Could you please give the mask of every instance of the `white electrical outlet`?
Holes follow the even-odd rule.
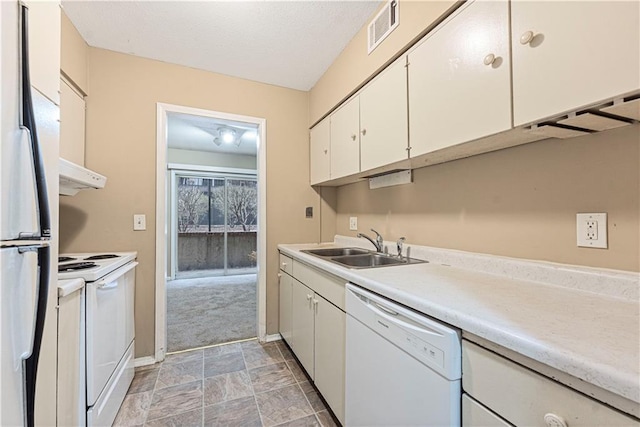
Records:
[[[134,231],[139,231],[146,230],[146,215],[144,214],[134,214],[134,228],[133,226]]]
[[[577,213],[577,247],[606,248],[608,247],[607,236],[607,213]]]
[[[358,229],[357,224],[357,217],[350,217],[349,220],[349,229],[353,231],[355,231]]]

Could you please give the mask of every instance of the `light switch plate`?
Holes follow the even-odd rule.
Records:
[[[577,216],[576,226],[577,232],[577,247],[603,248],[608,248],[607,233],[607,213],[578,213]]]
[[[349,220],[349,229],[353,231],[356,231],[357,229],[357,217],[350,217]]]
[[[146,230],[146,215],[144,214],[134,214],[134,228],[133,226],[134,231],[139,231]]]

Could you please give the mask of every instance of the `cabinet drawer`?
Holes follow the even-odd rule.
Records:
[[[544,418],[546,414],[553,414],[564,419],[570,427],[585,426],[640,426],[638,422],[598,402],[532,371],[467,341],[463,341],[463,389],[476,400],[489,408],[514,425],[539,426],[543,427],[547,425]]]
[[[511,424],[507,423],[485,407],[469,397],[467,394],[463,394],[462,399],[462,427],[511,427]]]
[[[344,311],[345,311],[345,287],[346,281],[331,275],[327,274],[294,260],[293,263],[293,276],[298,280]]]
[[[280,265],[280,269],[291,275],[292,275],[293,269],[293,259],[281,253],[280,254],[279,259]]]

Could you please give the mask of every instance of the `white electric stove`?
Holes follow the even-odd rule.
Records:
[[[102,253],[83,253],[63,254],[59,255],[58,280],[68,279],[81,278],[88,282],[96,281],[120,267],[135,260],[137,256],[136,252],[106,252]]]
[[[115,252],[113,253],[85,253],[63,254],[59,256],[58,280],[82,278],[86,283],[85,287],[86,349],[86,403],[87,409],[86,426],[100,426],[112,424],[134,376],[134,362],[135,334],[134,311],[135,282],[136,252]]]

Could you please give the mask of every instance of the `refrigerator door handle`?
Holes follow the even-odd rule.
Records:
[[[30,139],[36,190],[40,232],[38,238],[47,239],[51,237],[51,222],[44,164],[38,138],[34,113],[29,70],[28,24],[28,8],[23,4],[21,4],[21,70],[22,108],[21,127],[28,131]]]

